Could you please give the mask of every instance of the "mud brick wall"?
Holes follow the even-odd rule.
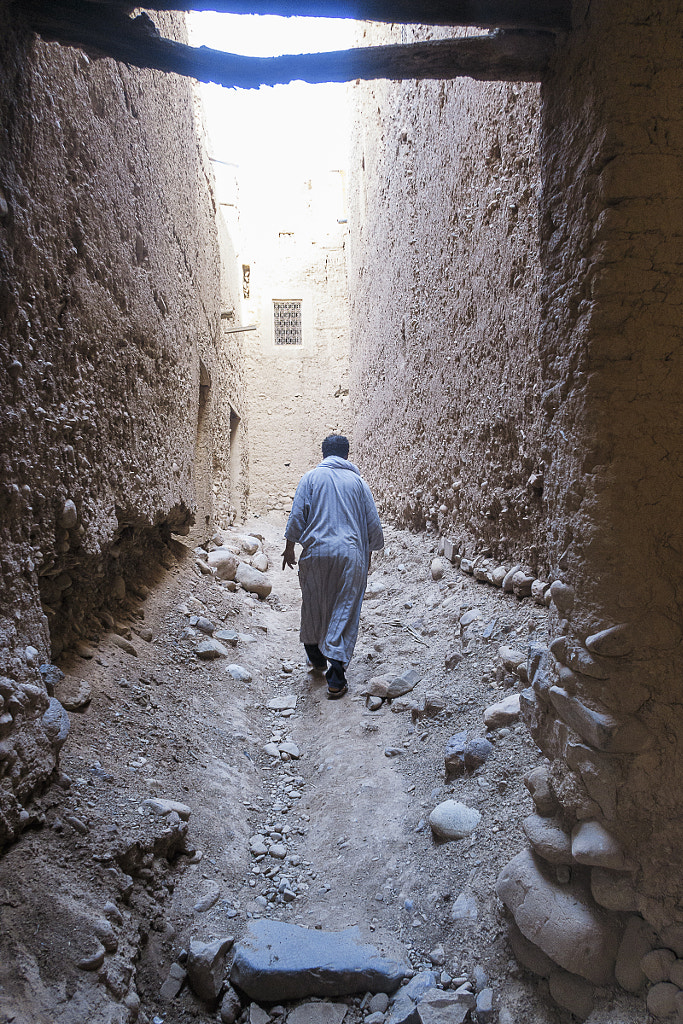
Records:
[[[457,540],[464,554],[487,551],[493,556],[527,562],[536,572],[546,556],[542,478],[547,456],[543,443],[544,418],[538,340],[537,144],[538,86],[462,80],[452,82],[362,83],[356,87],[357,118],[350,191],[350,290],[352,298],[352,399],[357,457],[385,512],[404,526],[432,528]],[[413,28],[391,29],[371,28],[363,42],[406,41],[449,33]]]
[[[176,77],[131,70],[110,60],[93,62],[78,50],[43,44],[21,25],[20,5],[0,5],[0,409],[0,843],[22,825],[22,801],[53,767],[65,722],[50,700],[38,666],[103,624],[93,616],[125,606],[131,580],[144,578],[145,564],[172,531],[186,532],[194,513],[211,516],[211,508],[196,509],[195,450],[197,445],[200,384],[205,384],[213,432],[229,437],[229,414],[214,380],[239,389],[239,363],[220,348],[221,283],[210,166],[195,126],[192,85]],[[161,30],[178,36],[185,30],[180,18],[160,18]]]

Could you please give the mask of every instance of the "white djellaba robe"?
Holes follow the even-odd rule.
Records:
[[[384,547],[383,531],[371,492],[354,463],[338,456],[329,456],[300,479],[285,532],[286,539],[303,545],[299,560],[299,577],[302,593],[300,641],[305,644],[317,644],[325,657],[342,662],[346,666],[350,662],[356,641],[362,602],[367,582],[369,554]]]

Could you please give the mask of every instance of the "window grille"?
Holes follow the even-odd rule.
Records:
[[[274,344],[279,345],[302,345],[302,304],[300,300],[274,300]]]

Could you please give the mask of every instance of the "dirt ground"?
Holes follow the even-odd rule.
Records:
[[[267,916],[330,931],[358,924],[364,938],[386,951],[408,955],[415,969],[433,966],[429,954],[443,946],[443,972],[474,981],[482,968],[495,992],[495,1019],[522,1024],[555,1024],[572,1019],[550,1003],[545,983],[517,966],[506,943],[507,921],[493,886],[502,865],[525,845],[520,821],[533,807],[522,777],[541,757],[521,723],[488,734],[494,750],[484,767],[446,781],[444,747],[455,732],[484,736],[483,710],[507,693],[515,681],[502,670],[498,648],[547,639],[546,608],[475,580],[447,564],[443,580],[432,580],[433,537],[387,529],[385,551],[374,559],[371,583],[376,595],[366,601],[346,698],[328,701],[323,676],[308,672],[298,637],[299,593],[296,572],[280,571],[283,521],[260,518],[241,529],[263,536],[273,594],[261,601],[199,572],[193,550],[179,543],[131,608],[125,651],[117,634],[91,638],[91,648],[60,663],[68,680],[88,680],[93,698],[84,710],[71,713],[72,730],[61,757],[61,779],[34,806],[32,825],[0,861],[0,1024],[111,1024],[132,1019],[167,1024],[218,1019],[186,987],[170,1003],[159,996],[167,972],[190,941],[240,935],[248,917]],[[434,805],[450,796],[480,810],[482,820],[469,839],[437,843],[426,820]],[[410,669],[422,677],[411,695],[370,712],[360,691],[369,678]],[[642,1003],[605,990],[589,1020],[594,1024],[645,1022]],[[194,614],[237,634],[229,657],[209,662],[197,658],[197,645],[207,637],[189,624]],[[177,801],[190,807],[189,823],[161,817],[143,803],[153,796]],[[258,834],[286,848],[286,858],[252,856],[248,840]],[[284,761],[263,750],[270,741],[295,743],[301,757]],[[416,715],[400,708],[428,693],[442,712]],[[296,695],[294,712],[267,709],[272,697]],[[359,999],[349,999],[349,1021],[363,1020]],[[471,608],[482,614],[464,629],[458,620]],[[227,664],[239,664],[250,680],[235,680]]]

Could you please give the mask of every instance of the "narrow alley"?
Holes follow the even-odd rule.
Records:
[[[141,585],[127,621],[79,646],[54,691],[72,716],[71,738],[61,757],[59,782],[35,805],[33,825],[0,863],[3,920],[0,1019],[17,1024],[113,1020],[111,994],[135,1005],[134,969],[142,1019],[167,1024],[216,1019],[215,1005],[185,966],[189,943],[241,938],[249,920],[266,917],[332,933],[356,925],[363,939],[461,999],[462,1017],[480,1001],[479,1021],[487,1021],[486,1000],[495,998],[500,1024],[555,1022],[509,954],[509,923],[495,894],[495,881],[505,862],[522,848],[522,821],[534,808],[523,777],[544,762],[518,717],[529,641],[545,636],[547,612],[542,596],[519,598],[484,579],[492,564],[455,568],[426,536],[391,529],[370,578],[347,698],[329,702],[323,677],[308,671],[298,637],[299,593],[296,573],[281,571],[282,522],[258,519],[216,536],[245,563],[270,564],[263,576],[267,599],[210,574],[207,550],[175,542],[151,592]],[[430,813],[449,800],[469,807],[461,839],[446,841],[430,828]],[[243,996],[244,1005],[227,1005],[223,1019],[255,1024],[283,1018],[284,1008],[263,1010]],[[370,1019],[369,997],[344,999],[347,1022]],[[47,949],[60,974],[33,988]],[[644,1020],[622,995],[619,1021]],[[218,991],[230,970],[230,952],[218,975]],[[524,939],[516,932],[516,950],[524,957]],[[30,863],[31,887],[21,878]],[[400,1007],[385,1019],[401,1021]]]

